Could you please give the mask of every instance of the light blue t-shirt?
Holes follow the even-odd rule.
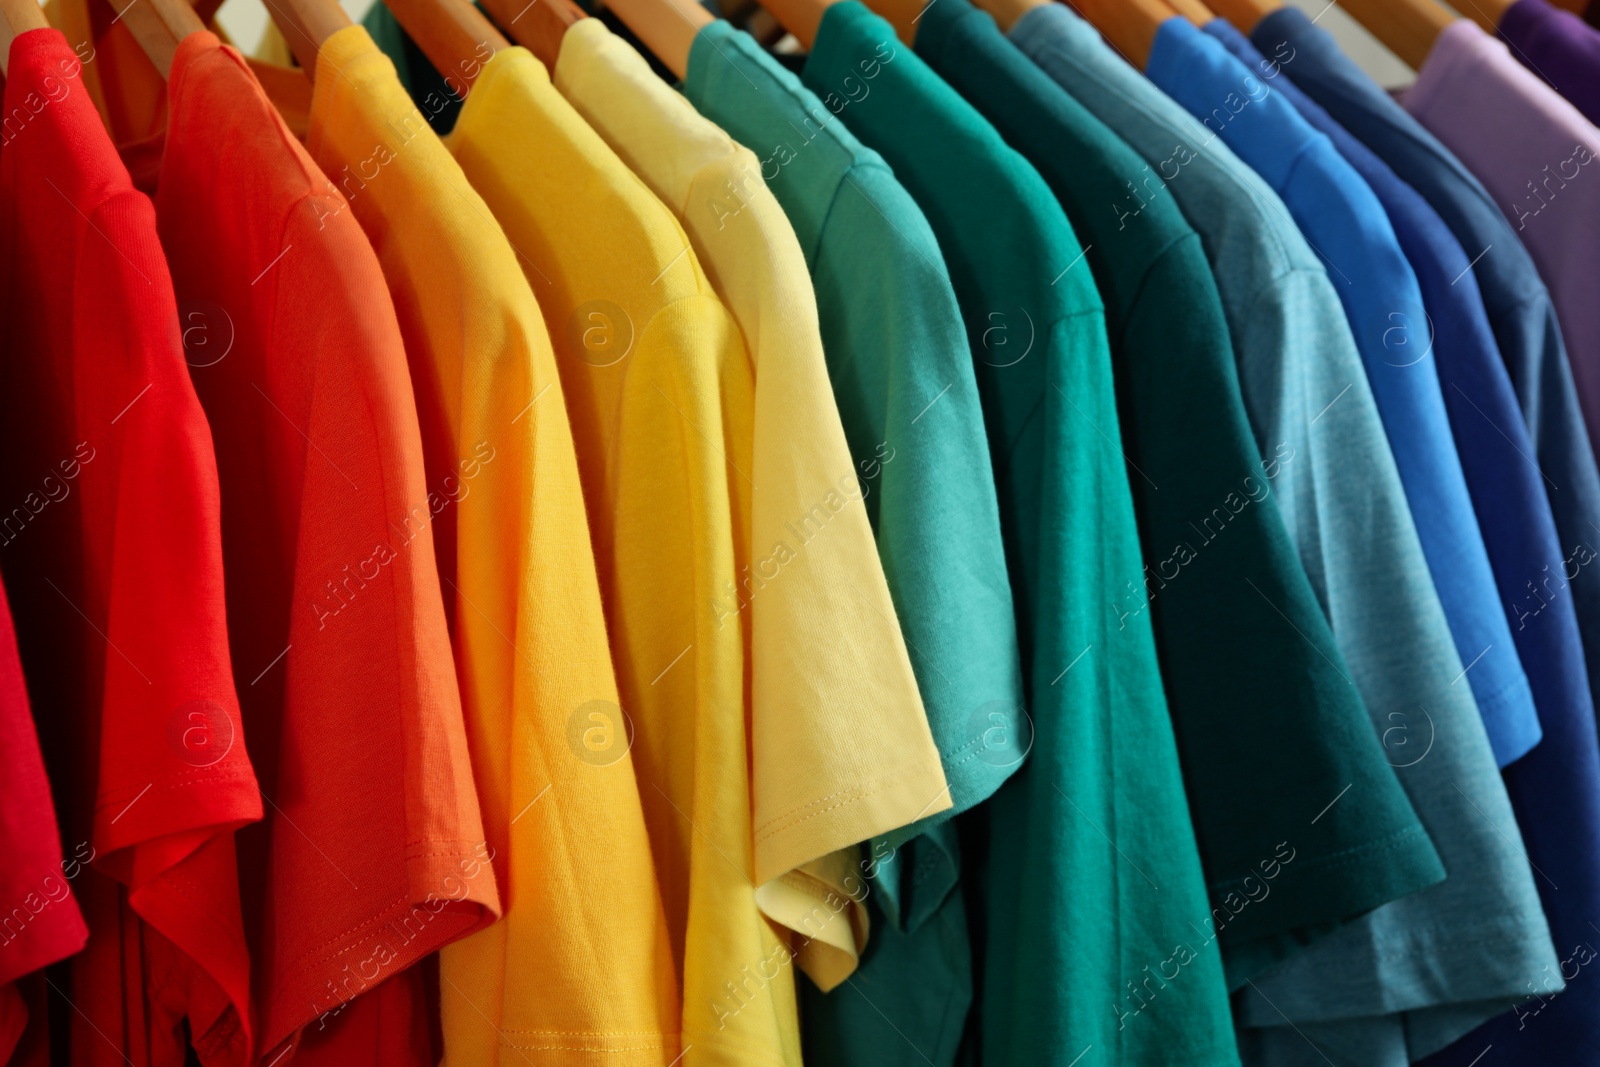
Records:
[[[1391,746],[1395,768],[1451,875],[1444,883],[1373,911],[1248,984],[1236,1003],[1243,1054],[1254,1063],[1325,1062],[1314,1043],[1354,1050],[1341,1061],[1369,1067],[1397,1067],[1440,1046],[1504,1007],[1557,960],[1495,759],[1432,581],[1368,380],[1334,285],[1279,197],[1218,138],[1110,50],[1089,25],[1057,3],[1030,11],[1011,29],[1012,40],[1137,150],[1151,168],[1138,177],[1140,199],[1171,193],[1203,238],[1227,312],[1248,409],[1263,455],[1285,445],[1295,452],[1279,483],[1280,505],[1347,664],[1379,731]]]
[[[1313,128],[1283,94],[1274,91],[1277,68],[1258,74],[1184,18],[1164,22],[1152,47],[1147,73],[1276,190],[1313,249],[1322,257],[1360,352],[1438,594],[1499,763],[1503,767],[1526,753],[1540,738],[1537,714],[1500,600],[1449,425],[1434,361],[1431,331],[1417,281],[1378,197],[1324,135]]]

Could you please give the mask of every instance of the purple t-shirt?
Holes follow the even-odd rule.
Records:
[[[1517,0],[1500,17],[1499,34],[1516,58],[1550,84],[1592,122],[1600,122],[1600,34],[1572,12],[1555,7],[1545,0]]]
[[[1600,430],[1600,302],[1594,294],[1600,272],[1600,161],[1600,131],[1540,79],[1513,59],[1505,45],[1463,18],[1440,33],[1413,87],[1402,97],[1402,105],[1478,176],[1529,251],[1551,294],[1568,351],[1591,441]]]

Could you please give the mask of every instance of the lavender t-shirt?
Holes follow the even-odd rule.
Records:
[[[1564,99],[1511,56],[1505,45],[1463,18],[1441,33],[1402,105],[1478,176],[1527,248],[1552,296],[1591,440],[1600,429],[1600,300],[1596,300],[1596,279],[1600,277],[1600,207],[1600,132]]]
[[[1600,33],[1571,12],[1556,7],[1544,0],[1518,0],[1499,17],[1499,34],[1520,61],[1550,84],[1592,122],[1600,121]]]

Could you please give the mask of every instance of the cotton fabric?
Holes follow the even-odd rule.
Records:
[[[1459,20],[1439,35],[1417,80],[1404,98],[1404,106],[1478,177],[1513,226],[1549,288],[1591,438],[1600,426],[1600,309],[1595,306],[1588,281],[1600,266],[1600,251],[1588,237],[1600,220],[1600,183],[1584,183],[1585,170],[1600,150],[1600,132],[1531,72],[1514,61],[1506,48],[1467,20]]]
[[[432,515],[406,518],[431,525],[453,633],[472,766],[485,827],[486,853],[506,905],[500,922],[444,949],[439,962],[445,1063],[523,1063],[526,1043],[548,1062],[664,1064],[677,1043],[677,981],[617,691],[570,427],[546,325],[512,246],[363,27],[349,27],[329,37],[321,49],[307,150],[348,197],[350,209],[371,240],[394,301],[417,401]]]
[[[593,18],[568,28],[554,76],[555,85],[632,170],[676,213],[715,289],[743,333],[753,372],[750,549],[759,586],[714,606],[720,623],[750,611],[752,780],[757,899],[766,915],[806,938],[797,961],[822,990],[830,990],[853,972],[864,940],[863,862],[856,844],[951,805],[947,787],[864,506],[866,490],[857,476],[832,396],[809,276],[793,229],[763,182],[757,157],[704,118],[656,75],[636,50]],[[782,544],[796,556],[769,578],[760,565],[763,551],[776,563]],[[831,900],[851,900],[850,915],[816,924]]]
[[[1493,576],[1452,439],[1438,381],[1426,344],[1419,287],[1378,198],[1327,138],[1305,121],[1288,101],[1270,91],[1276,75],[1263,79],[1183,18],[1165,22],[1151,51],[1150,76],[1216,133],[1279,192],[1310,245],[1323,260],[1346,313],[1402,482],[1433,581],[1463,664],[1472,664],[1466,676],[1501,766],[1523,755],[1540,738],[1537,714],[1495,590]]]
[[[757,154],[762,177],[787,215],[809,268],[833,393],[874,528],[879,552],[950,789],[951,808],[879,836],[870,847],[872,937],[850,986],[822,996],[811,983],[802,984],[802,1033],[808,1056],[826,1063],[879,1066],[953,1062],[972,998],[972,966],[956,828],[948,819],[985,799],[1022,764],[1022,684],[1014,608],[1005,560],[993,473],[970,351],[944,258],[923,214],[883,160],[747,34],[717,20],[701,30],[691,51],[683,93],[696,108]]]
[[[1285,441],[1309,462],[1289,469],[1277,488],[1288,525],[1378,732],[1399,727],[1435,739],[1427,757],[1396,770],[1452,878],[1347,925],[1253,983],[1238,1008],[1247,1060],[1317,1055],[1302,1034],[1363,1063],[1401,1062],[1416,1047],[1440,1047],[1500,1005],[1550,958],[1548,932],[1471,692],[1452,683],[1463,671],[1437,600],[1358,353],[1326,273],[1289,222],[1288,208],[1195,121],[1117,58],[1080,19],[1047,7],[1026,16],[1012,29],[1013,39],[1103,116],[1121,117],[1124,137],[1138,136],[1147,164],[1172,156],[1174,142],[1188,150],[1180,173],[1166,185],[1204,238],[1229,318],[1247,406],[1264,453],[1271,442]],[[1230,214],[1251,203],[1271,236],[1267,255],[1241,246]],[[1228,173],[1227,186],[1193,176]],[[1477,925],[1484,914],[1496,917],[1487,929]],[[1195,45],[1217,47],[1195,32]],[[1452,1002],[1474,1002],[1458,1014]]]
[[[84,90],[85,64],[56,31],[40,29],[13,41],[0,162],[5,322],[3,453],[7,456],[0,554],[32,700],[46,724],[44,753],[61,820],[59,878],[69,880],[91,933],[62,990],[77,1010],[56,1023],[76,1064],[183,1064],[185,1022],[203,1064],[245,1064],[251,1053],[250,963],[241,926],[233,831],[262,814],[235,696],[224,607],[217,476],[210,432],[186,372],[180,319],[149,200],[134,188]],[[59,926],[57,948],[82,938],[66,900],[35,917],[37,936]]]
[[[744,617],[715,610],[747,579],[754,374],[737,325],[715,293],[678,221],[555,90],[543,65],[517,47],[492,57],[468,96],[451,140],[452,152],[513,243],[547,320],[572,424],[623,707],[633,724],[633,756],[682,992],[681,1054],[684,1064],[800,1063],[792,951],[784,933],[761,914],[756,898],[746,693],[749,648]]]
[[[1259,456],[1246,415],[1222,304],[1199,238],[1170,198],[1129,195],[1127,179],[1146,168],[1137,154],[1002,36],[989,15],[957,0],[923,16],[916,48],[1039,168],[1084,238],[1102,297],[1127,421],[1124,435],[1146,551],[1144,572],[1111,607],[1120,627],[1147,610],[1153,618],[1211,900],[1208,930],[1222,945],[1231,985],[1335,925],[1418,888],[1405,864],[1391,866],[1396,844],[1420,828],[1348,675],[1280,515],[1271,488],[1285,460]],[[1302,791],[1331,795],[1352,782],[1352,808],[1311,828],[1281,798]],[[1292,837],[1291,863],[1271,858]],[[1268,709],[1295,706],[1292,718]]]
[[[216,435],[235,676],[241,680],[245,725],[273,816],[241,845],[245,916],[256,964],[260,1048],[268,1058],[290,1041],[300,1062],[432,1062],[423,982],[412,963],[498,917],[500,905],[485,847],[427,515],[432,509],[402,339],[378,261],[341,193],[294,140],[237,53],[204,32],[180,42],[169,83],[170,113],[156,197],[158,224],[180,302],[220,311],[232,332],[227,355],[191,371]]]
[[[1600,34],[1578,15],[1541,0],[1517,0],[1500,15],[1498,33],[1517,60],[1549,84],[1584,115],[1591,123],[1600,122]]]
[[[982,871],[978,910],[985,925],[979,1040],[985,1063],[1068,1063],[1091,1044],[1132,1062],[1179,1054],[1189,1063],[1235,1063],[1218,952],[1212,943],[1180,951],[1173,946],[1193,936],[1183,920],[1204,913],[1204,888],[1147,616],[1120,632],[1104,606],[1141,566],[1128,477],[1120,449],[1103,309],[1074,234],[1038,173],[866,8],[850,0],[829,6],[801,79],[891,164],[924,210],[947,259],[977,365],[1032,695],[1033,743],[1028,762],[985,806],[962,845],[969,861]],[[1171,983],[1147,1018],[1128,1021],[1141,1002],[1102,1000],[1177,954],[1186,983]],[[1068,547],[1089,542],[1102,546],[1093,556]]]
[[[1509,434],[1515,458],[1501,457],[1526,470],[1537,460],[1539,492],[1547,496],[1561,541],[1554,549],[1500,497],[1488,510],[1506,516],[1529,540],[1526,561],[1513,557],[1517,595],[1506,603],[1539,703],[1545,741],[1505,774],[1562,962],[1574,959],[1573,929],[1591,913],[1592,851],[1573,848],[1551,829],[1585,840],[1595,832],[1592,702],[1582,699],[1595,663],[1596,583],[1567,561],[1583,560],[1593,542],[1586,523],[1599,522],[1600,488],[1550,297],[1513,229],[1478,182],[1453,155],[1339,52],[1331,37],[1287,9],[1263,19],[1251,36],[1263,52],[1283,55],[1283,68],[1296,83],[1428,199],[1462,246],[1465,258],[1453,277],[1470,269],[1536,451],[1516,450],[1516,424],[1485,406],[1500,439]],[[1535,1026],[1513,1012],[1466,1036],[1428,1063],[1466,1065],[1495,1043],[1503,1062],[1592,1054],[1591,1003],[1581,982],[1559,997],[1546,1000],[1564,981],[1560,962],[1526,989],[1541,1016]],[[1564,569],[1554,588],[1547,584],[1556,567]],[[1577,628],[1568,625],[1568,611],[1576,614]]]

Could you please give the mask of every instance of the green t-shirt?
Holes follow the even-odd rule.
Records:
[[[1273,497],[1274,480],[1294,458],[1291,450],[1260,454],[1244,406],[1223,306],[1199,237],[1170,197],[1132,198],[1126,182],[1145,171],[1144,159],[1003,37],[991,17],[964,0],[943,0],[921,19],[915,49],[1037,166],[1089,247],[1087,257],[1104,297],[1145,555],[1144,571],[1129,577],[1123,596],[1104,606],[1121,624],[1148,609],[1152,617],[1211,898],[1211,918],[1233,987],[1335,924],[1438,881],[1444,871],[1385,751],[1340,653]],[[1314,812],[1348,785],[1345,801],[1312,825],[1301,809]]]
[[[719,20],[703,29],[692,48],[683,91],[699,111],[757,154],[765,180],[791,220],[812,276],[830,378],[951,794],[952,808],[874,842],[874,930],[852,988],[824,997],[806,985],[803,1020],[808,1056],[820,1063],[869,1067],[952,1063],[971,999],[971,964],[958,877],[959,841],[948,819],[988,798],[1021,764],[1023,688],[1013,601],[1006,566],[994,476],[967,336],[940,249],[921,211],[879,155],[861,144],[835,115],[744,33]]]
[[[1208,912],[1205,890],[1147,611],[1122,624],[1105,607],[1143,567],[1115,405],[1104,312],[1073,230],[1037,172],[866,8],[847,0],[828,7],[802,79],[862,141],[882,154],[924,211],[945,256],[971,345],[988,432],[1028,684],[1033,738],[1027,764],[967,819],[963,841],[979,927],[983,978],[978,1020],[985,1064],[1069,1064],[1087,1050],[1126,1063],[1237,1064],[1219,950],[1194,929]]]

